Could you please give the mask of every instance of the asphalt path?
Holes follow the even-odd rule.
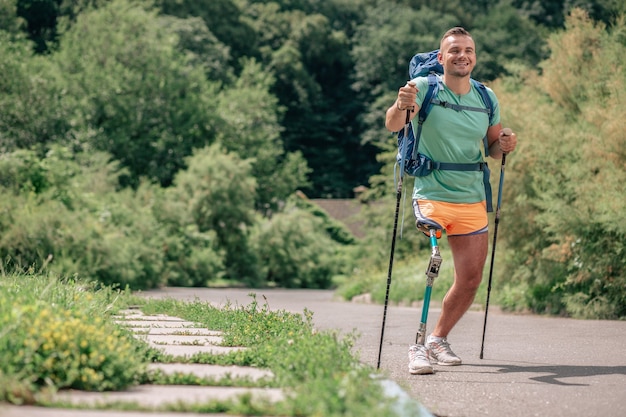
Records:
[[[408,371],[408,346],[414,342],[422,308],[389,306],[387,313],[380,369],[435,415],[443,417],[464,417],[487,416],[526,417],[530,416],[549,417],[626,417],[626,321],[577,320],[501,313],[494,307],[490,308],[485,342],[484,359],[479,359],[484,317],[484,311],[470,310],[457,325],[448,338],[454,351],[463,359],[463,365],[452,367],[436,366],[434,375],[411,375]],[[335,299],[332,291],[316,290],[167,288],[160,290],[143,292],[144,296],[156,298],[168,297],[191,301],[200,299],[221,307],[227,304],[248,305],[252,300],[251,293],[255,293],[258,303],[267,303],[269,308],[302,313],[305,308],[312,311],[314,324],[319,329],[336,329],[345,334],[354,333],[358,336],[355,349],[362,362],[377,367],[384,306],[346,302]],[[435,305],[431,305],[428,319],[429,331],[441,312]]]

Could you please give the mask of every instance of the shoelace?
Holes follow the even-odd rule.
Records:
[[[417,345],[410,347],[410,359],[411,361],[418,357],[421,357],[425,359],[429,359],[428,349],[424,347],[420,349]]]
[[[434,345],[435,349],[434,350],[438,353],[444,352],[447,353],[451,353],[451,349],[449,344],[446,339],[442,339],[441,341],[435,342],[431,344]]]

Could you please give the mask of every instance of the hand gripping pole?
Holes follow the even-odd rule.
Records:
[[[442,260],[439,249],[437,240],[441,235],[441,229],[429,228],[429,235],[431,246],[431,254],[428,266],[426,272],[426,285],[424,298],[423,302],[421,319],[418,331],[416,337],[416,344],[421,345],[425,345],[426,330],[429,307],[433,283],[435,279],[438,275]]]

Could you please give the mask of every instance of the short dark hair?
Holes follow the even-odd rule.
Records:
[[[448,37],[456,35],[468,36],[468,37],[472,38],[471,34],[465,29],[462,27],[453,27],[445,32],[441,39],[440,43]]]

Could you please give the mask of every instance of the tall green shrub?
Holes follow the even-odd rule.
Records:
[[[331,240],[324,228],[323,221],[309,212],[295,207],[288,207],[286,210],[260,223],[253,236],[254,247],[260,259],[264,277],[268,283],[282,287],[293,288],[327,288],[331,286],[333,275],[337,273],[339,269],[337,263],[338,244]]]
[[[527,79],[524,84],[510,79],[500,84],[507,92],[500,95],[505,117],[519,131],[520,149],[511,156],[506,201],[512,202],[505,212],[510,225],[503,234],[509,246],[517,251],[511,260],[512,282],[529,288],[524,303],[534,311],[563,314],[587,318],[626,318],[626,221],[624,184],[626,180],[626,161],[624,132],[626,124],[623,114],[626,68],[624,35],[626,31],[626,20],[621,17],[611,29],[594,23],[579,9],[568,17],[566,29],[550,37],[551,58],[542,64],[543,74],[523,74]]]
[[[163,261],[163,248],[164,232],[152,214],[150,198],[141,198],[141,193],[148,194],[152,186],[140,187],[138,191],[127,190],[117,193],[116,183],[121,171],[102,154],[75,155],[63,148],[55,148],[39,161],[32,152],[22,151],[4,155],[0,160],[0,173],[5,173],[0,190],[8,197],[0,200],[0,255],[7,268],[19,270],[40,269],[44,267],[63,276],[79,276],[110,285],[129,286],[134,289],[154,288],[164,284]]]
[[[225,250],[220,248],[217,233],[211,229],[201,230],[194,219],[192,210],[186,198],[180,198],[180,191],[173,187],[158,192],[147,198],[154,199],[152,211],[160,226],[163,235],[164,274],[168,286],[190,286],[199,287],[206,286],[215,281],[224,278],[225,272],[224,260]]]
[[[189,226],[201,233],[215,233],[220,250],[224,250],[225,277],[233,280],[246,282],[253,285],[257,283],[259,277],[256,255],[251,249],[249,243],[250,228],[256,220],[254,206],[257,184],[256,180],[251,174],[251,161],[240,159],[235,153],[226,153],[219,145],[215,144],[206,148],[200,149],[187,159],[187,168],[177,174],[169,197],[170,201],[177,201],[185,207]]]

